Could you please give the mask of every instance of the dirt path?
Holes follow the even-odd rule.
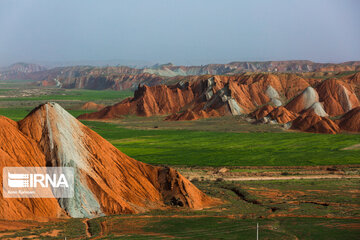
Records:
[[[360,148],[360,144],[356,144],[342,149],[340,150],[348,150],[359,149]]]
[[[86,218],[82,221],[85,225],[85,228],[86,234],[88,238],[91,238],[92,235],[89,230],[89,222],[88,224],[89,219],[87,218]]]
[[[265,180],[263,181],[270,180],[287,180],[306,179],[345,179],[343,178],[350,179],[355,179],[353,178],[359,179],[360,177],[360,175],[351,175],[347,176],[341,175],[307,175],[309,176],[303,175],[305,176],[287,176],[267,177],[266,176],[260,177],[228,177],[224,177],[224,180],[231,181],[260,181]]]
[[[339,166],[313,166],[291,167],[180,167],[174,168],[177,170],[185,177],[191,181],[203,181],[201,180],[210,181],[239,181],[284,180],[309,179],[356,179],[360,178],[360,166],[344,165]]]
[[[278,175],[262,176],[252,175],[249,176],[239,175],[232,173],[227,172],[222,174],[216,173],[212,173],[201,171],[196,172],[182,172],[183,176],[190,180],[195,179],[200,179],[208,181],[216,181],[220,180],[227,181],[255,181],[278,180],[290,180],[313,179],[359,179],[360,175],[329,174],[313,174],[291,175],[285,175],[285,176],[277,174]]]
[[[94,239],[102,239],[103,237],[106,233],[106,222],[104,221],[103,220],[100,224],[100,229],[101,227],[99,235],[93,238]]]

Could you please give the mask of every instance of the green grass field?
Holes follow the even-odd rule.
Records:
[[[306,240],[328,240],[351,239],[358,239],[360,232],[358,228],[360,224],[360,220],[348,219],[311,218],[311,217],[302,218],[282,217],[274,219],[249,219],[221,217],[209,217],[205,216],[195,217],[152,217],[142,218],[123,216],[109,216],[111,217],[96,218],[89,221],[90,229],[89,230],[94,238],[107,239],[170,239],[176,238],[183,239],[256,239],[256,224],[259,223],[259,238],[270,240],[276,239],[291,240],[297,239]],[[12,238],[31,239],[37,236],[41,239],[81,239],[87,238],[84,225],[81,219],[71,219],[63,222],[45,223],[35,228],[20,230],[16,232],[11,231],[4,235],[7,239]],[[105,221],[107,226],[105,234],[107,236],[101,235],[100,223]],[[60,229],[58,236],[52,237],[46,234],[51,233],[55,229]]]
[[[167,218],[155,219],[147,224],[143,229],[144,233],[133,236],[130,234],[120,239],[140,239],[146,237],[150,233],[157,233],[161,236],[149,239],[164,239],[168,236],[173,236],[178,238],[195,239],[256,239],[256,222],[260,224],[259,235],[260,239],[296,239],[295,236],[299,239],[322,239],[326,240],[351,239],[356,239],[360,231],[351,231],[340,227],[346,223],[359,223],[360,221],[348,220],[334,220],[330,221],[325,219],[307,218],[282,218],[274,220],[262,219],[257,220],[247,219],[236,219],[209,217],[193,218],[183,218]]]
[[[65,108],[69,112],[76,117],[84,113],[94,112],[91,110],[82,110],[80,109],[83,104],[90,101],[107,105],[113,104],[133,95],[132,91],[124,90],[126,91],[104,90],[103,91],[97,90],[73,89],[59,89],[53,88],[31,89],[21,88],[17,85],[18,88],[6,88],[0,89],[0,114],[17,121],[22,119],[33,109],[39,105],[51,101],[55,101]],[[32,95],[30,96],[21,96],[24,92],[21,91],[27,91],[24,93]]]
[[[57,101],[55,100],[68,101],[70,100],[75,101],[99,101],[114,100],[114,101],[123,99],[127,97],[133,96],[133,92],[128,90],[119,91],[111,90],[97,90],[75,89],[67,90],[59,89],[59,91],[54,93],[55,94],[47,95],[30,96],[18,97],[0,98],[0,101]],[[12,90],[7,89],[3,89],[3,91],[8,93]]]
[[[204,131],[174,130],[140,130],[121,128],[115,124],[100,122],[84,121],[84,123],[90,127],[126,154],[138,160],[148,163],[155,164],[201,166],[293,166],[316,165],[355,164],[360,164],[360,149],[348,150],[342,150],[343,148],[360,143],[360,135],[354,134],[340,134],[334,135],[291,132],[277,133],[259,133],[255,132],[245,133],[220,132]]]
[[[90,127],[126,154],[136,159],[147,163],[171,165],[206,166],[300,166],[313,165],[360,164],[360,149],[346,150],[341,149],[360,143],[360,134],[341,134],[333,135],[290,132],[243,132],[245,133],[188,130],[181,129],[175,130],[154,129],[150,130],[124,128],[119,124],[106,123],[102,122],[84,121]],[[21,107],[19,108],[0,108],[0,114],[17,121],[22,119],[33,109],[29,107]],[[85,110],[67,109],[75,118],[80,114],[93,111]]]

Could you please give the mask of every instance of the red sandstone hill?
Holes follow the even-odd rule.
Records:
[[[109,119],[131,114],[135,115],[144,116],[161,115],[178,112],[186,105],[194,100],[193,92],[186,83],[186,86],[181,87],[178,85],[172,86],[160,85],[152,87],[144,86],[140,87],[135,91],[134,98],[128,98],[117,104],[110,106],[104,108],[98,112],[80,115],[78,119]]]
[[[257,120],[259,120],[265,117],[272,111],[276,108],[270,105],[266,105],[256,110],[249,115]]]
[[[335,79],[329,79],[331,80],[326,80],[319,84],[316,89],[319,94],[319,101],[323,103],[325,111],[331,116],[336,116],[341,115],[356,107],[360,105],[359,101],[356,95],[355,95],[353,87],[351,85],[339,80]]]
[[[306,110],[312,107],[315,103],[319,102],[319,96],[316,90],[310,86],[309,85],[303,92],[297,96],[286,105],[286,107],[287,109],[296,113]]]
[[[284,124],[290,122],[296,118],[297,118],[298,114],[295,113],[288,110],[284,107],[274,107],[270,105],[266,105],[256,110],[256,111],[250,114],[250,116],[255,118],[255,119],[264,123],[272,122],[275,123]]]
[[[0,219],[34,219],[40,217],[60,217],[66,214],[71,217],[89,217],[112,214],[137,213],[159,208],[164,208],[171,205],[175,205],[198,209],[218,204],[219,200],[213,199],[207,196],[176,171],[170,168],[152,166],[135,160],[124,154],[96,133],[82,124],[57,104],[53,103],[47,103],[36,108],[25,118],[17,123],[4,117],[0,117],[0,160],[1,171],[4,166],[69,166],[74,167],[76,175],[75,182],[75,196],[71,199],[26,199],[14,199],[0,198]]]
[[[208,112],[201,110],[197,112],[195,112],[191,110],[185,110],[184,112],[178,113],[173,114],[166,117],[165,120],[168,121],[174,121],[193,120],[197,120],[203,118],[219,117],[219,113],[217,111],[213,110],[211,110]]]
[[[86,102],[81,108],[81,109],[86,110],[99,110],[105,107],[105,105],[101,104],[97,104],[93,102]]]
[[[343,81],[336,79],[329,79],[319,83],[315,89],[311,87],[306,88],[302,93],[290,101],[286,106],[287,109],[297,113],[310,109],[315,110],[316,114],[320,116],[324,117],[328,115],[333,116],[338,116],[343,114],[356,107],[360,104],[358,99],[354,91],[355,91],[356,84],[349,84]]]
[[[309,111],[306,113],[301,115],[293,121],[292,122],[291,129],[294,129],[306,132],[323,133],[335,134],[339,132],[340,132],[340,127],[339,129],[338,125],[328,118],[319,116],[313,111]]]
[[[0,115],[0,169],[2,174],[3,167],[12,167],[31,166],[33,167],[46,166],[46,159],[44,154],[40,147],[36,142],[36,141],[24,135],[19,129],[18,123]],[[38,198],[26,198],[22,199],[14,198],[3,198],[2,175],[0,173],[0,190],[1,194],[0,199],[0,218],[3,219],[14,219],[12,220],[26,219],[54,217],[61,216],[62,211],[56,199]]]
[[[276,108],[267,115],[268,118],[275,121],[280,124],[284,124],[292,121],[297,118],[298,114],[292,112],[281,106],[281,107]]]
[[[180,82],[171,86],[161,85],[149,87],[145,86],[139,87],[135,92],[134,96],[112,106],[106,107],[98,112],[80,115],[78,119],[108,119],[119,118],[124,115],[150,116],[155,115],[169,115],[164,119],[173,121],[184,120],[194,120],[202,118],[215,117],[229,115],[248,115],[263,123],[289,124],[299,116],[298,124],[294,128],[306,131],[310,126],[299,127],[299,124],[309,124],[305,121],[300,121],[302,115],[312,112],[305,120],[313,119],[309,123],[317,124],[320,120],[314,121],[314,113],[325,121],[318,124],[313,131],[332,132],[337,132],[337,128],[332,123],[328,123],[331,130],[323,130],[319,125],[327,122],[328,116],[336,116],[341,115],[358,106],[359,102],[355,92],[357,88],[356,80],[357,74],[348,79],[330,79],[322,81],[321,79],[306,79],[294,74],[267,74],[261,73],[251,74],[246,73],[232,76],[214,76],[208,75],[193,77],[189,82]]]
[[[343,130],[354,132],[360,132],[360,107],[357,107],[348,112],[342,116],[338,123],[339,127]]]
[[[136,90],[133,98],[127,99],[117,104],[107,107],[96,113],[80,115],[79,119],[107,119],[129,114],[133,114],[142,116],[177,114],[173,117],[169,117],[169,119],[176,119],[180,111],[190,110],[194,113],[201,116],[213,110],[218,113],[213,113],[208,116],[238,115],[251,113],[259,106],[272,102],[275,106],[280,106],[289,98],[293,97],[305,88],[309,86],[311,81],[306,80],[293,74],[243,74],[231,76],[200,76],[186,83],[181,82],[172,86],[161,85],[150,87],[145,86],[140,87]],[[181,119],[186,120],[183,114]],[[193,117],[188,118],[193,120]]]

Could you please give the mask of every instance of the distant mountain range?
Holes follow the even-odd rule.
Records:
[[[19,62],[21,63],[16,63],[9,66],[8,67],[0,68],[0,80],[6,80],[23,79],[27,79],[28,74],[30,74],[36,72],[46,71],[49,68],[36,64],[27,63],[23,63]]]
[[[338,64],[326,63],[316,63],[304,60],[298,60],[294,61],[276,61],[254,62],[233,62],[226,64],[210,64],[202,66],[175,66],[171,64],[157,65],[142,71],[168,77],[182,75],[180,76],[195,75],[203,75],[207,74],[218,75],[228,75],[246,72],[302,72],[325,71],[353,71],[357,69],[360,70],[360,61],[347,62]]]
[[[353,61],[336,64],[332,63],[318,63],[302,60],[297,61],[277,61],[255,62],[233,62],[226,64],[211,64],[200,66],[176,66],[170,63],[161,65],[157,64],[151,67],[139,68],[133,68],[125,66],[108,66],[104,67],[84,66],[55,67],[50,69],[36,64],[18,63],[14,64],[9,67],[0,69],[0,80],[4,80],[9,81],[15,79],[31,80],[36,81],[38,85],[47,86],[57,86],[65,88],[109,89],[114,89],[118,90],[125,89],[135,89],[140,84],[146,84],[150,86],[162,83],[175,82],[185,76],[212,75],[233,75],[246,72],[285,72],[289,73],[326,72],[360,71],[360,61]]]

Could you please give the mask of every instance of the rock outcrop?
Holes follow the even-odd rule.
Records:
[[[276,123],[283,124],[290,122],[297,118],[298,114],[295,113],[288,110],[284,107],[278,107],[271,111],[266,117],[271,120],[275,121]]]
[[[248,114],[254,111],[257,107],[271,102],[274,106],[279,106],[289,98],[297,94],[310,85],[306,80],[292,74],[242,74],[233,76],[200,76],[187,82],[180,82],[174,85],[167,86],[163,85],[154,86],[150,87],[146,86],[139,87],[135,92],[134,97],[125,100],[115,105],[106,107],[99,112],[81,115],[78,119],[107,119],[119,117],[123,115],[134,114],[140,116],[163,115],[176,114],[167,119],[191,120],[208,116],[216,116]]]
[[[294,74],[267,74],[261,73],[251,74],[245,73],[231,76],[206,75],[194,77],[187,81],[168,86],[164,85],[152,86],[140,86],[135,92],[134,96],[112,106],[107,107],[97,112],[80,115],[78,119],[107,119],[120,118],[124,115],[150,116],[155,115],[166,115],[165,120],[173,121],[184,120],[193,120],[204,118],[231,115],[249,115],[259,122],[290,125],[293,120],[298,119],[293,128],[305,131],[337,133],[339,130],[335,123],[328,118],[341,115],[358,106],[359,101],[356,95],[356,90],[358,86],[356,74],[343,80],[337,79],[322,80],[318,79],[306,79]],[[310,124],[316,125],[311,129]]]
[[[194,96],[193,92],[188,85],[181,86],[179,85],[172,86],[160,85],[152,87],[145,86],[139,87],[135,92],[133,98],[126,99],[119,103],[112,106],[108,106],[97,112],[84,114],[77,117],[80,119],[108,119],[117,118],[126,115],[150,116],[155,115],[163,115],[180,111],[184,106],[190,103],[194,100]]]
[[[353,132],[360,132],[360,107],[356,107],[342,116],[338,122],[339,127],[343,130]]]
[[[311,107],[316,103],[319,102],[319,96],[316,90],[313,88],[309,86],[299,95],[297,96],[291,101],[286,105],[286,108],[291,111],[297,113],[299,113],[310,108]]]
[[[274,107],[270,105],[266,105],[256,110],[249,115],[254,118],[259,122],[264,123],[269,123],[284,124],[290,122],[296,118],[299,115],[288,110],[284,107]]]
[[[257,120],[259,120],[265,117],[272,111],[276,108],[270,105],[266,105],[256,110],[249,115]]]
[[[360,105],[357,97],[353,91],[351,85],[347,84],[341,80],[333,79],[329,79],[331,80],[326,80],[321,83],[317,88],[317,92],[319,93],[319,100],[323,103],[325,112],[332,116],[336,116],[341,115]]]
[[[191,110],[185,110],[184,112],[178,113],[173,114],[166,117],[165,120],[168,121],[175,121],[192,120],[196,120],[204,118],[220,117],[218,112],[214,110],[210,110],[209,112],[203,111],[205,110],[200,110],[199,112],[195,112]]]
[[[87,102],[80,108],[83,110],[99,110],[105,107],[105,105],[101,104],[97,104],[93,102]]]
[[[152,166],[135,160],[124,154],[96,133],[78,121],[56,103],[47,103],[36,108],[25,118],[17,123],[4,117],[0,118],[0,150],[1,166],[66,166],[75,168],[75,197],[70,199],[27,199],[11,200],[0,197],[0,219],[33,219],[39,217],[59,217],[65,214],[71,217],[92,217],[112,214],[135,213],[144,212],[152,209],[165,208],[172,205],[176,205],[195,209],[199,209],[217,204],[220,201],[207,196],[176,171],[170,168]]]
[[[322,133],[335,134],[339,132],[340,132],[340,127],[339,129],[338,125],[328,118],[319,116],[312,111],[310,111],[305,114],[300,115],[300,116],[293,121],[292,120],[291,129],[299,130],[305,132]]]

